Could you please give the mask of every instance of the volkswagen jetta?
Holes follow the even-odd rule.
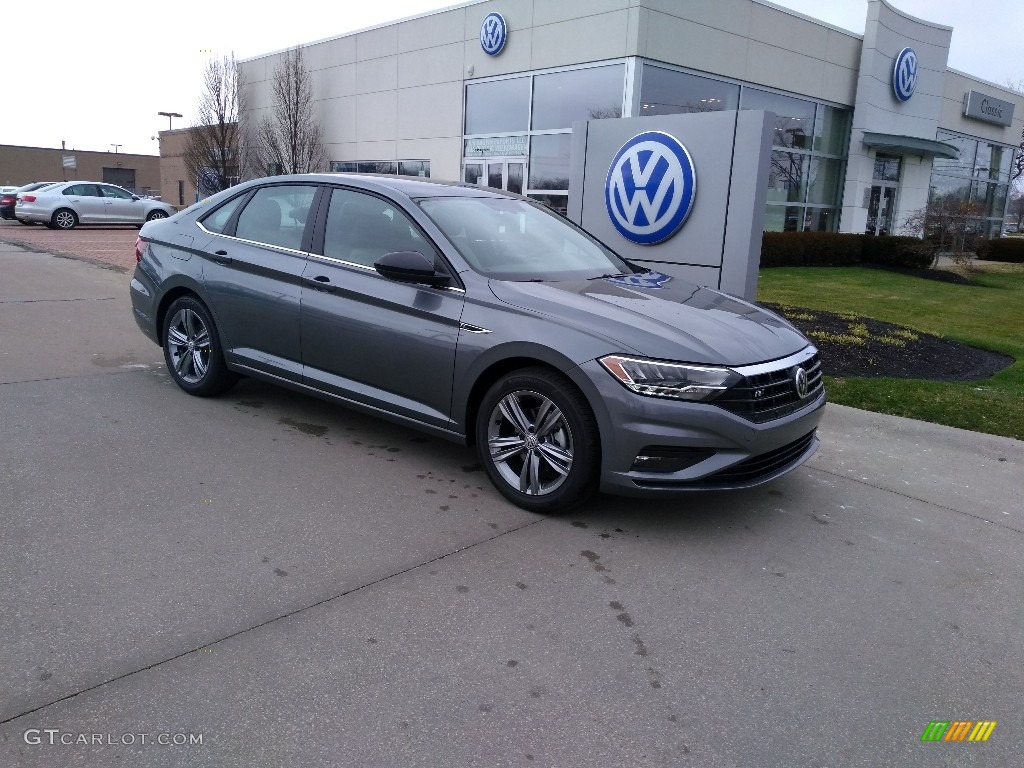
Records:
[[[224,393],[240,375],[254,376],[476,447],[482,465],[501,494],[526,509],[547,513],[571,508],[597,489],[627,495],[665,495],[694,490],[743,488],[767,482],[798,467],[819,447],[815,432],[826,401],[816,349],[786,321],[754,304],[635,266],[570,222],[523,197],[471,186],[392,177],[320,174],[261,179],[236,186],[165,220],[146,223],[136,246],[137,265],[130,290],[136,322],[163,349],[167,366],[178,387],[196,396]]]

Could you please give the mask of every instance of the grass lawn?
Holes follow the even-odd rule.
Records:
[[[933,422],[976,431],[1024,439],[1024,265],[990,266],[972,277],[972,285],[959,285],[914,277],[883,270],[858,267],[818,268],[768,268],[760,271],[758,300],[825,311],[856,313],[1008,355],[1017,362],[987,380],[953,383],[891,378],[826,378],[830,400],[854,407]]]

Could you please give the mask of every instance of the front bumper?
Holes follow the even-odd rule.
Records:
[[[595,392],[590,402],[600,404],[595,410],[601,432],[602,464],[600,483],[602,491],[618,495],[654,496],[693,491],[749,488],[771,481],[791,471],[810,458],[820,445],[814,432],[822,417],[826,399],[823,390],[798,410],[784,417],[761,423],[755,423],[711,404],[686,402],[638,395],[623,388],[596,360],[578,368]],[[703,450],[707,455],[690,466],[671,472],[644,471],[636,468],[637,455],[653,453],[652,448],[666,451],[685,449]]]

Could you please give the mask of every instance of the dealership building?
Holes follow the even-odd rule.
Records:
[[[1006,209],[1011,168],[1024,126],[1024,96],[946,66],[953,28],[909,16],[883,0],[868,0],[863,37],[761,0],[482,0],[304,45],[305,61],[312,74],[315,109],[324,129],[331,170],[451,178],[526,194],[564,212],[568,205],[572,127],[577,121],[729,110],[766,110],[775,114],[764,229],[894,233],[931,198],[968,200],[979,205],[981,228],[997,234]],[[272,76],[284,53],[280,52],[242,61],[249,119],[259,119],[270,108]],[[693,158],[698,178],[702,159]]]

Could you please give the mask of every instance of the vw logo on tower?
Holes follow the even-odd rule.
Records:
[[[676,138],[663,132],[649,131],[635,136],[620,148],[610,165],[605,186],[605,198],[608,214],[614,226],[623,237],[637,244],[652,245],[663,241],[675,234],[687,217],[693,205],[696,187],[696,174],[692,160],[686,149]]]
[[[484,52],[492,56],[496,56],[502,51],[507,39],[507,26],[502,14],[494,12],[487,15],[483,20],[480,31],[480,43]]]
[[[896,58],[893,73],[893,87],[896,97],[902,102],[908,101],[914,93],[918,79],[918,61],[915,51],[911,48],[905,46]]]

